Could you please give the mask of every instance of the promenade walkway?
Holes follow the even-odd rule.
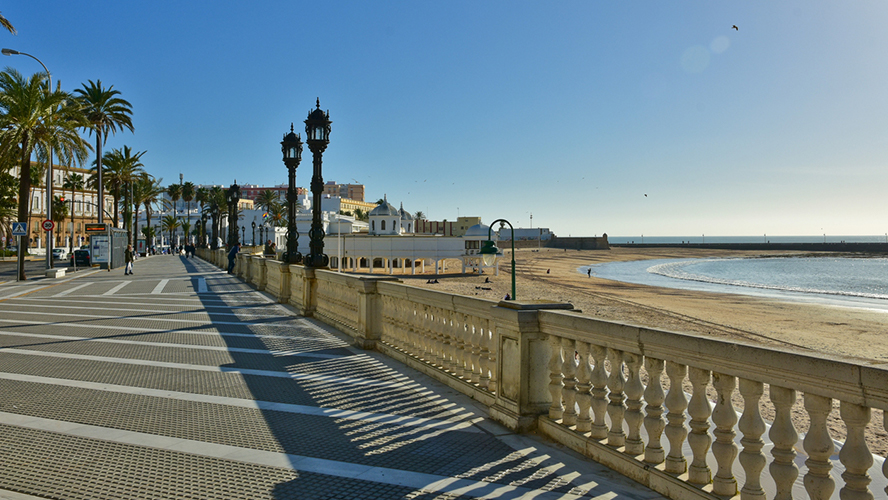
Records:
[[[50,498],[73,499],[292,499],[628,498],[647,499],[661,497],[609,470],[531,436],[514,434],[487,419],[486,410],[469,399],[376,353],[351,348],[344,335],[314,320],[304,318],[202,260],[157,256],[137,261],[134,275],[125,276],[122,271],[81,271],[66,279],[0,283],[0,499]]]

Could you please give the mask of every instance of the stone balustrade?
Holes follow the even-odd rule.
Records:
[[[242,278],[294,307],[301,315],[312,316],[352,336],[359,347],[378,350],[488,405],[491,417],[516,431],[534,430],[671,498],[820,499],[864,500],[888,496],[888,466],[876,467],[864,436],[867,426],[881,426],[880,433],[888,430],[888,416],[871,423],[871,410],[888,410],[888,365],[760,346],[601,321],[569,312],[567,305],[495,302],[408,286],[391,277],[356,276],[244,256],[244,267],[252,273]],[[844,442],[834,441],[827,419],[840,419],[847,430]],[[811,422],[806,429],[797,428],[792,415],[803,411]],[[205,251],[205,258],[224,268],[228,258]],[[771,425],[766,424],[761,408],[772,409]]]

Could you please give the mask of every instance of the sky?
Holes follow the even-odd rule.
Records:
[[[194,184],[286,184],[279,142],[292,124],[304,137],[304,121],[318,99],[332,120],[330,143],[323,157],[324,181],[365,184],[368,202],[382,198],[433,220],[479,215],[485,223],[504,217],[516,227],[547,227],[560,236],[829,235],[875,235],[888,233],[888,141],[888,29],[888,3],[880,1],[608,1],[604,0],[508,1],[226,1],[33,0],[0,3],[0,10],[19,33],[0,32],[0,45],[37,56],[68,92],[93,79],[112,86],[132,104],[134,129],[108,139],[106,150],[127,145],[140,152],[147,171],[167,184],[178,183],[180,173]],[[42,70],[30,57],[10,56],[0,62],[27,75]],[[296,183],[308,188],[311,178],[311,152],[305,148]]]

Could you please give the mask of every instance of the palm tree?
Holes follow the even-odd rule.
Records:
[[[129,146],[125,146],[121,149],[115,149],[105,154],[101,168],[105,171],[103,182],[110,188],[114,202],[113,210],[114,227],[119,227],[119,213],[118,208],[121,201],[121,189],[129,184],[139,176],[144,174],[144,166],[140,160],[146,151],[138,152],[134,154]],[[96,164],[92,169],[95,173],[101,165]],[[93,176],[96,180],[98,183],[98,176]],[[130,241],[132,235],[130,232]]]
[[[190,202],[194,199],[195,195],[195,186],[191,181],[183,183],[181,190],[181,198],[187,205],[187,220],[190,226],[191,207]],[[186,242],[188,242],[188,233],[186,230]]]
[[[364,221],[366,222],[369,218],[369,213],[357,207],[354,211],[354,215],[355,219],[360,221]]]
[[[19,174],[18,213],[19,220],[27,221],[30,215],[29,198],[31,179],[31,156],[35,152],[38,160],[48,164],[51,150],[56,152],[61,163],[70,165],[75,157],[79,162],[85,158],[87,146],[76,131],[84,122],[71,95],[58,89],[54,91],[44,83],[48,76],[44,73],[38,73],[26,78],[14,69],[8,68],[0,73],[0,158],[6,164],[16,156],[20,166]],[[19,252],[19,279],[26,280],[23,264],[29,241],[25,238]]]
[[[148,245],[148,239],[153,238],[155,233],[151,230],[152,207],[158,202],[165,191],[162,185],[162,179],[156,179],[149,175],[140,182],[140,186],[142,202],[146,212],[146,228],[152,234],[149,238],[146,234],[146,248]]]
[[[218,239],[221,232],[221,222],[223,217],[227,217],[227,212],[224,207],[226,207],[226,193],[221,186],[213,186],[208,193],[206,213],[208,213],[212,220],[211,249],[218,249]]]
[[[174,233],[176,229],[180,226],[179,220],[173,215],[167,215],[162,218],[161,223],[161,229],[164,231],[169,231],[170,237],[169,241],[170,247],[172,250],[172,245]]]
[[[264,190],[259,196],[257,200],[259,206],[264,208],[266,212],[270,213],[273,206],[280,203],[279,197],[277,193],[271,190]]]
[[[0,15],[0,26],[1,26],[6,29],[11,33],[15,35],[18,34],[16,30],[12,25],[4,16]]]
[[[414,215],[414,219],[417,220],[426,220],[426,215],[421,211],[417,211]]]
[[[131,119],[132,110],[129,102],[116,96],[121,93],[113,89],[113,85],[107,88],[102,87],[101,80],[89,81],[89,85],[83,84],[83,89],[75,89],[86,123],[83,127],[87,129],[90,135],[95,132],[96,138],[96,159],[97,171],[99,178],[96,182],[98,194],[99,204],[104,206],[104,187],[102,163],[103,157],[103,137],[107,138],[109,133],[116,134],[117,130],[126,128],[133,132],[133,127]],[[98,212],[99,222],[103,222],[103,210],[101,207]]]
[[[185,235],[185,244],[187,244],[192,225],[190,221],[187,220],[183,221],[180,218],[180,226],[181,226],[183,230],[183,234]]]

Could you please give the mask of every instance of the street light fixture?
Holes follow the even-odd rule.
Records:
[[[47,219],[52,219],[52,191],[53,169],[52,161],[53,155],[52,147],[50,144],[48,152],[48,164],[45,181],[46,191],[46,209]],[[3,48],[0,52],[4,55],[8,56],[17,55],[23,55],[31,58],[38,62],[46,72],[48,79],[48,92],[52,93],[52,80],[51,73],[43,62],[36,57],[30,54],[7,48]],[[46,268],[49,269],[53,268],[53,259],[52,255],[53,241],[53,230],[46,231],[47,238],[46,255]],[[19,250],[18,254],[23,257],[20,260],[23,266],[23,258],[24,236],[19,243]]]
[[[228,241],[227,243],[229,248],[233,247],[237,242],[237,206],[240,200],[240,188],[235,181],[230,187],[226,194],[226,199],[228,203],[229,214],[228,215]]]
[[[204,247],[207,245],[207,237],[206,224],[208,219],[206,211],[201,216],[201,246]]]
[[[488,239],[483,245],[479,252],[482,257],[482,261],[485,266],[492,266],[495,262],[496,257],[502,253],[498,251],[495,243],[492,239],[492,226],[498,222],[501,222],[501,228],[503,223],[508,224],[511,230],[511,248],[512,252],[511,259],[511,281],[512,289],[511,300],[516,300],[515,269],[515,257],[514,234],[514,229],[511,223],[504,219],[497,219],[489,226]]]
[[[323,239],[325,235],[321,220],[321,200],[323,189],[322,162],[322,156],[329,142],[329,136],[331,129],[331,122],[329,118],[329,112],[320,111],[319,97],[316,102],[316,109],[310,112],[304,123],[307,137],[306,141],[313,155],[313,175],[311,183],[312,199],[312,223],[310,233],[310,252],[305,263],[307,267],[326,267],[330,260],[324,253],[324,244]]]
[[[255,237],[256,227],[256,223],[257,222],[253,221],[251,223],[252,228],[251,245],[254,246],[255,246]]]
[[[282,138],[281,145],[283,156],[283,161],[288,170],[288,178],[289,182],[287,194],[288,212],[288,226],[286,254],[283,259],[285,263],[294,264],[302,263],[304,257],[298,250],[298,239],[299,235],[296,222],[297,208],[296,170],[301,160],[301,155],[303,147],[300,136],[293,131],[293,126],[291,122],[291,131]]]

